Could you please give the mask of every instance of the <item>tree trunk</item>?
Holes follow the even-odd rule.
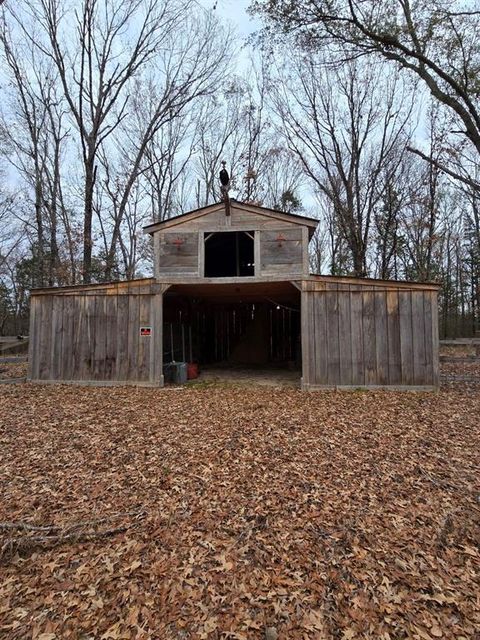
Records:
[[[84,216],[83,239],[83,284],[90,284],[92,277],[92,230],[93,208],[94,187],[95,183],[96,175],[95,157],[94,153],[90,153],[85,163],[85,193]]]
[[[38,266],[36,271],[35,284],[37,286],[44,286],[44,231],[42,215],[42,203],[43,199],[41,179],[37,170],[36,174],[35,185],[35,212],[37,231],[37,244],[36,255]]]

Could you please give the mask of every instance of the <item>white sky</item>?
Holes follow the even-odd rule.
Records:
[[[247,14],[247,9],[251,0],[197,0],[198,4],[210,10],[215,6],[215,10],[219,16],[232,23],[240,37],[244,38],[260,28],[260,22]]]

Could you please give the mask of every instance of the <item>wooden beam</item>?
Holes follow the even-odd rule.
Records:
[[[156,278],[146,278],[122,281],[115,281],[107,283],[100,283],[85,285],[73,285],[61,287],[53,287],[33,289],[30,291],[31,296],[65,294],[65,295],[78,293],[80,294],[92,292],[93,294],[102,293],[116,294],[131,289],[137,289],[140,287],[144,287],[148,288],[156,284]]]
[[[425,283],[406,281],[388,280],[384,280],[369,278],[358,278],[351,276],[331,276],[310,274],[307,278],[307,281],[312,290],[318,290],[315,286],[316,283],[321,289],[321,285],[330,282],[347,285],[354,284],[364,285],[387,290],[403,289],[412,290],[414,289],[438,291],[442,286],[431,282]]]
[[[164,386],[163,367],[163,293],[159,293],[151,300],[151,318],[150,322],[152,329],[151,345],[150,346],[149,381],[160,386]]]

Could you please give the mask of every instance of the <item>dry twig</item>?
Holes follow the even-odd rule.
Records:
[[[145,511],[134,511],[114,514],[101,518],[86,521],[82,521],[65,526],[55,525],[35,525],[24,522],[6,522],[0,523],[0,530],[14,530],[26,532],[42,532],[47,535],[24,535],[7,538],[0,548],[0,561],[8,558],[17,553],[27,553],[39,548],[46,549],[66,543],[87,542],[112,536],[126,531],[134,526],[134,522],[110,529],[96,530],[99,526],[118,518],[133,517],[137,520],[145,516]]]

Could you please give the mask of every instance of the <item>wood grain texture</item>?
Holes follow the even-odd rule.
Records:
[[[422,283],[402,281],[385,280],[381,280],[369,278],[358,278],[351,276],[336,276],[318,275],[310,274],[308,277],[308,283],[312,290],[318,290],[325,286],[326,283],[336,283],[340,289],[344,286],[348,291],[348,285],[352,285],[366,287],[373,287],[379,290],[389,290],[396,291],[400,290],[410,291],[414,290],[427,291],[438,291],[440,287],[434,283]]]
[[[197,237],[198,251],[198,277],[204,277],[205,273],[205,247],[204,234],[199,232]]]
[[[91,293],[94,295],[102,294],[117,295],[124,293],[128,294],[129,290],[134,290],[139,293],[153,293],[157,284],[155,278],[142,278],[126,281],[116,281],[108,283],[81,285],[73,285],[61,287],[55,287],[36,289],[31,290],[31,297],[55,295],[75,295]]]
[[[253,225],[257,228],[264,228],[270,225],[274,228],[283,227],[287,225],[298,226],[307,226],[313,232],[318,224],[317,220],[289,214],[275,210],[230,200],[230,216],[225,216],[225,203],[218,203],[151,225],[145,228],[145,232],[152,234],[160,231],[171,230],[178,228],[187,229],[211,228],[214,224],[220,229],[229,227],[233,229],[238,228],[246,224]]]
[[[63,333],[62,328],[63,306],[63,299],[60,297],[52,297],[51,333],[51,362],[50,367],[55,378],[61,378],[62,374],[61,368],[62,362],[61,356],[62,354],[62,343]]]
[[[327,353],[327,382],[334,385],[339,383],[340,379],[340,358],[339,335],[338,300],[338,286],[334,283],[328,283],[324,294],[326,310],[327,346],[326,355]]]
[[[130,296],[119,296],[117,300],[117,317],[116,321],[117,333],[117,343],[115,369],[114,379],[121,381],[122,380],[128,380],[128,340],[129,318],[129,304]]]
[[[53,297],[47,298],[42,306],[41,315],[41,328],[38,339],[39,341],[39,378],[42,379],[49,378],[52,359],[51,348],[51,319],[53,303]]]
[[[159,265],[159,261],[157,257],[160,253],[160,241],[161,233],[154,233],[153,236],[154,261],[154,274],[155,278],[158,278],[160,274]]]
[[[140,341],[140,325],[151,326],[152,312],[152,299],[161,297],[161,293],[137,294],[134,286],[129,294],[109,295],[82,291],[77,295],[44,295],[34,298],[31,328],[33,337],[31,351],[30,376],[32,380],[43,380],[107,382],[149,381],[161,384],[162,376],[157,364],[151,356],[152,337]],[[156,366],[158,374],[156,378],[150,373]]]
[[[400,339],[400,328],[399,305],[399,300],[398,291],[386,291],[387,315],[387,333],[388,355],[388,385],[400,385],[402,381],[402,363]]]
[[[62,380],[67,380],[74,379],[75,374],[75,370],[73,358],[74,336],[74,316],[76,312],[75,296],[69,295],[64,298],[63,321],[64,333],[62,343]],[[42,299],[42,304],[43,306],[44,299]],[[51,379],[51,375],[48,377]]]
[[[302,227],[300,227],[278,229],[274,231],[263,231],[257,232],[260,236],[261,274],[265,275],[277,273],[280,275],[302,273],[304,269],[303,260],[304,255]]]
[[[159,293],[151,298],[151,307],[150,311],[151,317],[151,323],[153,331],[152,344],[150,351],[150,364],[149,379],[151,383],[163,384],[163,294]]]
[[[105,365],[106,355],[106,338],[108,331],[117,329],[115,327],[111,328],[107,326],[106,317],[106,296],[95,296],[94,328],[94,339],[95,345],[93,355],[93,379],[100,380],[106,379],[106,369]]]
[[[288,274],[290,271],[301,273],[303,269],[302,250],[301,242],[285,242],[280,246],[276,243],[263,243],[261,248],[262,260],[262,271],[266,271],[270,265],[282,265]]]
[[[410,291],[401,291],[399,294],[399,310],[400,332],[400,349],[401,355],[402,377],[401,384],[408,385],[414,384],[413,355],[412,315],[412,295]]]
[[[353,367],[351,331],[351,299],[350,292],[338,292],[338,316],[339,338],[339,380],[342,380],[344,384],[353,384]]]
[[[302,271],[304,276],[308,276],[310,268],[309,263],[310,263],[309,248],[309,239],[310,241],[309,229],[306,227],[302,227],[302,249],[303,253],[302,257],[303,267]]]
[[[424,337],[425,335],[425,376],[433,380],[435,379],[434,366],[434,349],[433,326],[433,319],[432,296],[431,292],[423,292],[424,322],[425,328]]]
[[[302,386],[308,387],[311,379],[310,370],[311,347],[310,336],[312,332],[312,328],[310,325],[313,314],[310,313],[310,306],[313,301],[307,290],[302,290],[301,295],[301,337],[302,359]],[[312,381],[316,380],[314,377]]]
[[[432,337],[432,359],[433,383],[438,387],[440,379],[439,362],[439,341],[438,308],[438,291],[434,292],[430,292],[432,315],[432,323],[431,327]]]
[[[304,388],[375,388],[385,386],[399,388],[435,388],[438,384],[438,356],[435,352],[435,346],[438,342],[438,328],[435,324],[437,292],[432,290],[379,289],[370,285],[350,284],[348,289],[331,282],[324,282],[322,288],[307,281],[304,285],[303,294],[309,298],[308,309],[314,308],[314,318],[308,320],[308,328],[314,327],[314,337],[307,336],[308,354],[315,354],[315,369],[309,367]]]
[[[363,301],[363,356],[365,371],[365,385],[377,384],[376,342],[375,305],[375,300],[373,290],[369,287],[364,290],[362,295]]]
[[[119,334],[117,309],[118,305],[118,296],[105,296],[105,303],[106,328],[105,345],[105,374],[104,379],[109,380],[114,380],[116,376],[117,344],[118,333]]]
[[[365,372],[363,352],[364,333],[363,324],[363,304],[362,289],[361,285],[352,284],[349,291],[350,303],[350,333],[352,369],[351,374],[352,385],[365,385]],[[344,330],[348,332],[348,325]],[[338,295],[344,295],[343,293]]]
[[[389,380],[388,372],[389,368],[388,326],[387,317],[387,292],[374,292],[375,324],[375,335],[376,339],[375,343],[376,357],[376,378],[377,384],[383,385],[387,385]]]
[[[164,274],[187,273],[199,275],[199,237],[198,230],[190,232],[178,231],[178,233],[168,232],[159,234],[158,249],[159,253],[155,256],[155,261],[158,265],[158,274]]]
[[[426,329],[425,321],[424,298],[423,292],[419,291],[411,293],[412,317],[412,340],[413,362],[413,376],[414,384],[422,384],[427,376],[425,333]]]
[[[129,309],[127,335],[127,359],[128,363],[127,370],[127,379],[134,380],[138,380],[138,371],[137,358],[139,338],[139,296],[135,295],[131,295],[129,298]]]
[[[30,302],[29,332],[28,361],[28,368],[27,379],[31,380],[32,379],[38,378],[38,372],[34,369],[38,364],[38,358],[35,354],[35,349],[38,343],[37,334],[38,327],[37,325],[38,307],[40,304],[38,298],[32,296]]]
[[[92,378],[91,369],[91,322],[90,315],[95,308],[91,309],[91,297],[83,296],[78,296],[74,301],[79,318],[78,327],[78,333],[76,340],[80,341],[78,348],[78,356],[75,362],[74,369],[72,375],[74,379]]]
[[[263,243],[274,243],[278,245],[279,240],[277,239],[281,236],[284,240],[280,242],[285,243],[290,241],[301,242],[302,240],[302,228],[297,226],[284,228],[279,227],[274,231],[261,231],[260,236]]]
[[[150,324],[150,307],[151,299],[144,296],[140,296],[139,303],[139,320],[137,329],[138,337],[137,375],[137,380],[146,381],[149,379],[150,367],[150,351],[153,339],[153,334],[149,336],[140,336],[140,326],[149,326],[152,328]]]
[[[307,316],[308,332],[305,336],[308,352],[308,372],[307,376],[309,381],[316,380],[317,345],[315,339],[316,325],[318,320],[315,308],[315,299],[307,292]]]
[[[327,351],[328,347],[327,328],[327,320],[326,297],[309,292],[310,304],[314,312],[312,332],[309,338],[311,345],[311,349],[314,356],[315,366],[311,379],[323,384],[327,384],[328,378],[328,371],[327,366],[328,360]]]

